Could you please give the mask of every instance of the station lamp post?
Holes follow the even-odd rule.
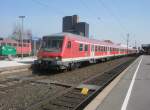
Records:
[[[128,32],[127,35],[127,54],[128,54],[129,42],[129,38],[130,34]]]
[[[23,29],[23,24],[25,16],[19,16],[19,17],[21,20],[21,58],[23,58],[23,34],[24,36],[23,32],[24,34]]]

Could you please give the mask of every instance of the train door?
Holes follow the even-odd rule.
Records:
[[[72,43],[70,39],[69,39],[67,43],[67,48],[65,53],[68,58],[72,58]]]
[[[94,57],[95,53],[95,46],[93,45],[91,45],[91,55],[89,56]]]

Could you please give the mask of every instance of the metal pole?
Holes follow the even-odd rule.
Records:
[[[128,55],[128,51],[129,39],[129,33],[127,33],[127,53]]]
[[[135,40],[135,48],[137,48],[137,42]]]
[[[34,40],[34,56],[36,56],[36,40]]]
[[[19,18],[20,18],[22,23],[21,36],[21,58],[23,58],[23,23],[25,16],[19,16]]]

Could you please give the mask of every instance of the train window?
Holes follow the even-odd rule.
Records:
[[[23,44],[23,47],[26,47],[26,44]]]
[[[101,49],[99,45],[98,47],[98,51],[100,52],[100,48]]]
[[[82,51],[83,49],[83,44],[79,44],[79,51]]]
[[[1,46],[5,46],[7,44],[5,43],[1,43]]]
[[[95,50],[97,53],[97,46],[95,46]]]
[[[107,47],[105,47],[105,52],[107,52]]]
[[[84,51],[88,51],[88,45],[86,44],[84,48]]]
[[[26,44],[26,47],[29,47],[29,44]]]
[[[17,46],[17,44],[15,43],[13,43],[13,46]]]
[[[104,52],[104,47],[102,47],[102,52]]]
[[[105,47],[105,52],[107,52],[107,47]]]
[[[103,51],[103,47],[101,45],[100,49],[101,53]]]
[[[101,53],[101,46],[99,46],[99,50]]]
[[[23,47],[22,46],[19,42],[19,47]]]
[[[60,47],[59,42],[58,40],[52,40],[52,42],[49,38],[49,42],[50,41],[48,45],[49,47],[51,42],[51,47],[54,48],[59,48]]]
[[[110,47],[110,52],[112,52],[112,47]]]
[[[109,51],[109,47],[107,47],[107,51]]]
[[[6,44],[10,46],[11,46],[11,43]]]
[[[71,41],[68,41],[67,46],[67,48],[71,48]]]

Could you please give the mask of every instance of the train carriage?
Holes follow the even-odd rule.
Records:
[[[16,50],[16,55],[21,55],[22,54],[27,55],[31,54],[31,50],[32,52],[31,47],[31,43],[26,41],[23,42],[23,46],[22,47],[22,43],[19,41],[8,38],[4,38],[6,39],[0,39],[0,46],[10,46],[15,48]]]
[[[37,59],[34,63],[34,68],[37,69],[61,69],[71,69],[77,67],[82,63],[85,62],[94,63],[99,60],[104,59],[105,59],[116,56],[120,56],[128,54],[132,54],[136,52],[134,49],[130,48],[127,51],[126,47],[112,43],[108,42],[91,39],[77,35],[69,33],[57,33],[59,34],[55,34],[48,36],[44,36],[42,45],[38,53],[38,61]]]

